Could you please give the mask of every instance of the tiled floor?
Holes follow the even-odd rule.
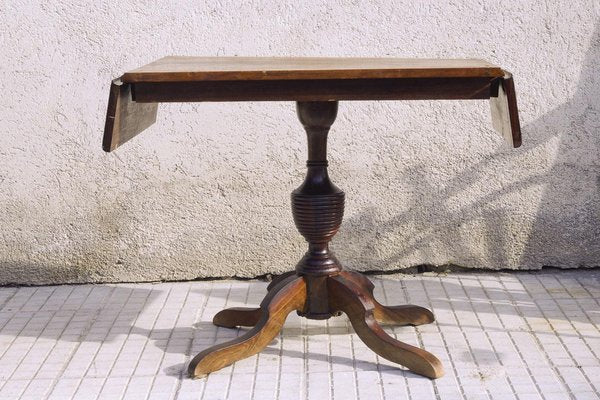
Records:
[[[0,288],[0,399],[69,399],[119,399],[360,399],[598,399],[600,387],[600,270],[525,273],[452,273],[448,275],[427,274],[415,276],[391,275],[372,277],[379,301],[389,304],[414,303],[432,308],[437,318],[434,324],[417,327],[385,328],[399,340],[426,348],[441,359],[446,369],[446,376],[434,381],[412,374],[374,355],[355,335],[344,316],[325,321],[309,321],[291,314],[281,336],[260,354],[198,380],[189,380],[183,373],[190,356],[208,346],[237,336],[246,330],[216,328],[210,322],[213,315],[223,307],[258,304],[264,295],[266,282],[233,281]]]

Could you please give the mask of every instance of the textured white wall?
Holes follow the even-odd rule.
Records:
[[[487,101],[409,102],[343,102],[330,136],[330,176],[347,193],[346,218],[332,246],[346,267],[365,270],[387,270],[423,264],[451,264],[485,269],[595,266],[600,264],[600,29],[598,1],[341,1],[247,1],[83,2],[14,0],[0,3],[0,283],[131,281],[280,273],[294,267],[306,247],[293,225],[288,194],[304,179],[305,135],[296,119],[293,103],[220,103],[160,105],[158,123],[113,154],[102,153],[101,142],[110,80],[123,72],[165,55],[469,57],[484,58],[514,72],[525,145],[516,150],[507,147],[491,128]]]

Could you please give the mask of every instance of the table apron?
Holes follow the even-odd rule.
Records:
[[[496,78],[405,78],[401,79],[347,79],[244,81],[206,81],[184,82],[147,82],[131,83],[133,101],[143,103],[166,102],[213,102],[236,101],[327,101],[350,100],[449,100],[472,99],[489,99],[493,94]]]

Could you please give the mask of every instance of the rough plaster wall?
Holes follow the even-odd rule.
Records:
[[[346,218],[332,245],[347,267],[366,270],[388,270],[423,264],[457,264],[465,267],[529,269],[550,265],[561,267],[600,265],[600,133],[600,33],[598,1],[363,1],[146,2],[13,1],[0,3],[0,226],[0,283],[31,283],[153,280],[280,273],[293,267],[306,247],[292,223],[288,193],[303,181],[306,142],[292,103],[161,104],[158,123],[113,154],[102,153],[101,142],[110,80],[125,71],[167,55],[478,57],[497,63],[515,74],[524,140],[522,148],[510,150],[492,130],[486,101],[410,102],[343,102],[330,136],[330,176],[347,194]]]

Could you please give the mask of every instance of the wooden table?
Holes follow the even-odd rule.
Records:
[[[434,322],[434,316],[428,309],[415,305],[383,306],[373,296],[373,284],[362,274],[345,270],[327,246],[341,225],[344,208],[344,193],[330,181],[327,172],[326,144],[329,130],[336,117],[339,100],[490,99],[494,127],[515,148],[522,144],[512,75],[483,60],[465,59],[444,60],[359,58],[317,58],[167,57],[126,73],[111,86],[103,144],[104,151],[112,151],[154,123],[156,119],[157,105],[161,102],[240,101],[296,101],[298,117],[307,134],[308,148],[307,174],[305,180],[291,195],[294,223],[308,243],[308,250],[293,270],[272,281],[259,308],[229,308],[216,314],[212,323],[225,327],[249,326],[254,328],[238,338],[209,348],[196,355],[189,364],[189,374],[193,377],[203,376],[261,351],[277,336],[289,312],[295,311],[306,318],[325,319],[345,313],[359,337],[379,356],[402,365],[418,374],[433,378],[443,376],[443,367],[439,360],[429,352],[394,339],[381,328],[381,324],[418,325]]]

